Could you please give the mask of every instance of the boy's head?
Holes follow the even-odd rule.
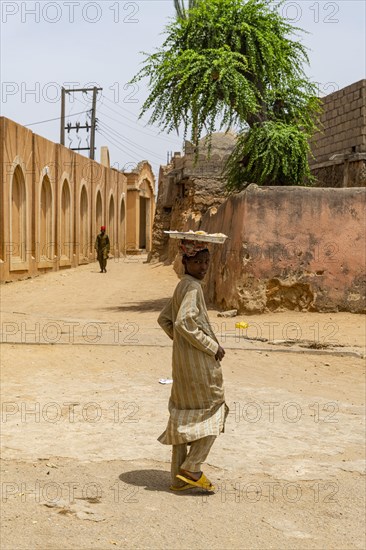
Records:
[[[190,275],[197,279],[202,280],[205,276],[207,272],[209,266],[210,256],[208,249],[199,250],[195,255],[191,256],[184,254],[182,260],[185,269],[185,273]]]

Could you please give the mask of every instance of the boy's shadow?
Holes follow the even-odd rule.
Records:
[[[181,495],[200,496],[198,497],[209,496],[213,494],[205,491],[199,488],[191,487],[193,488],[183,491],[171,491],[169,488],[171,484],[171,477],[170,472],[164,471],[162,470],[151,469],[147,470],[136,470],[125,472],[119,475],[119,479],[123,482],[127,484],[136,486],[148,491],[153,491],[166,492],[170,494]]]

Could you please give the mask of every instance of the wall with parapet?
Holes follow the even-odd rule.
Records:
[[[222,310],[236,308],[242,313],[255,313],[287,310],[328,312],[333,311],[366,312],[366,276],[365,221],[366,189],[312,189],[301,187],[262,187],[252,184],[243,192],[233,195],[220,207],[215,215],[207,215],[202,219],[201,229],[211,233],[224,233],[230,237],[224,245],[211,245],[212,252],[210,269],[206,278],[205,292],[210,303]]]

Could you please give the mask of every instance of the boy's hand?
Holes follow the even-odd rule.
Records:
[[[223,358],[225,354],[225,350],[219,345],[218,351],[217,352],[215,356],[215,359],[219,361],[221,361]]]

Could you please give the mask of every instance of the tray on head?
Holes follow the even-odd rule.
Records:
[[[164,231],[164,233],[169,234],[169,238],[178,239],[194,240],[203,242],[207,242],[223,244],[228,237],[221,233],[209,234],[203,231],[197,231],[195,232],[191,230],[187,232],[171,231]]]

